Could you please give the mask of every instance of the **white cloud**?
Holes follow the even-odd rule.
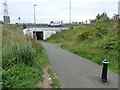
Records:
[[[13,23],[17,22],[17,18],[19,17],[23,18],[21,20],[21,22],[33,22],[33,4],[37,4],[36,9],[36,14],[37,22],[48,22],[53,19],[53,20],[57,19],[64,20],[67,22],[68,22],[69,6],[69,2],[70,0],[7,0],[9,9],[8,8],[10,17],[11,15],[11,20]],[[77,21],[81,20],[83,21],[87,19],[94,18],[98,13],[107,12],[109,16],[111,16],[119,11],[117,10],[118,6],[118,4],[117,6],[119,0],[71,0],[72,5],[72,19],[73,21]],[[2,19],[3,12],[2,8],[0,8],[0,19]],[[2,6],[3,1],[1,0],[0,1],[0,7],[3,7]]]

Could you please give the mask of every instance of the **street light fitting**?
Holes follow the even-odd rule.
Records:
[[[36,38],[36,19],[35,10],[35,6],[36,6],[38,5],[34,4],[34,19],[35,31],[35,40]]]
[[[37,4],[34,4],[34,6],[37,6]]]

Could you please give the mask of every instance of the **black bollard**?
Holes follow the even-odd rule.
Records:
[[[107,82],[107,72],[108,64],[109,62],[105,59],[106,60],[102,61],[103,63],[102,76],[102,82]]]

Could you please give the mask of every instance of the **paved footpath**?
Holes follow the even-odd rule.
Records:
[[[45,42],[40,41],[40,42],[43,46],[44,47],[47,54],[49,58],[53,68],[59,79],[63,88],[118,88],[118,76],[117,74],[110,71],[108,73],[108,82],[104,83],[102,83],[100,77],[101,79],[101,72],[102,68],[101,66],[94,63],[88,60],[81,57],[70,52],[59,47],[61,45],[57,44],[53,44]]]

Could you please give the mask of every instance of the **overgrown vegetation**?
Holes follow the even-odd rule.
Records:
[[[76,54],[93,61],[94,62],[100,65],[101,65],[103,60],[106,59],[109,61],[109,69],[110,69],[115,72],[118,72],[118,53],[120,50],[118,46],[119,39],[118,38],[118,33],[120,29],[119,25],[119,20],[117,19],[110,19],[107,15],[106,13],[102,13],[97,15],[95,20],[91,20],[91,23],[88,25],[80,25],[80,28],[76,28],[61,32],[57,34],[52,36],[51,38],[46,41],[51,42],[61,42],[62,44],[62,46],[61,47],[66,49]]]
[[[0,43],[0,77],[2,77],[2,68],[1,70],[2,66],[2,43]],[[2,42],[2,25],[0,25],[0,42]],[[2,89],[2,78],[0,78],[0,89]]]
[[[27,37],[23,35],[22,31],[17,27],[15,26],[4,26],[2,30],[2,37],[3,35],[2,44],[2,64],[2,87],[5,88],[35,88],[37,83],[40,81],[43,81],[42,73],[43,74],[42,70],[45,66],[49,64],[49,62],[44,50],[42,46],[39,44],[33,39]]]

